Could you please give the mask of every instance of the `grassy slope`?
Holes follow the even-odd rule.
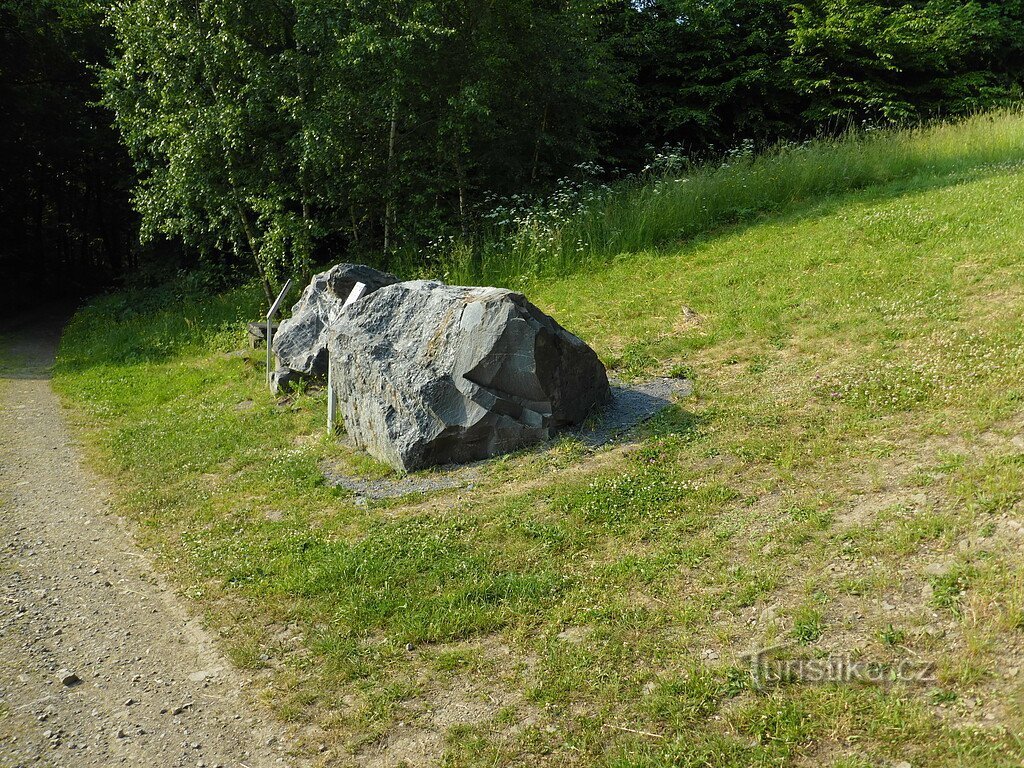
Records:
[[[1021,143],[1021,112],[1007,111],[982,115],[961,123],[943,124],[904,131],[880,131],[838,142],[822,141],[783,147],[766,155],[732,157],[727,163],[678,169],[663,176],[644,176],[605,190],[569,184],[560,188],[545,205],[528,212],[505,210],[498,217],[513,220],[511,226],[498,227],[478,252],[456,245],[451,253],[439,256],[454,282],[525,286],[538,276],[560,276],[605,263],[618,256],[677,243],[724,226],[755,221],[764,216],[797,212],[823,197],[894,183],[923,174],[935,176],[983,165],[1024,160],[1024,147]]]
[[[369,756],[384,744],[410,760],[445,749],[449,765],[872,765],[887,759],[921,765],[1016,765],[1022,760],[1024,589],[1020,550],[1024,492],[1023,273],[1024,173],[1014,167],[973,169],[927,173],[673,249],[625,256],[600,271],[534,286],[530,297],[587,340],[625,376],[686,366],[697,382],[696,394],[649,426],[638,444],[591,451],[566,438],[551,449],[494,461],[472,489],[359,506],[321,482],[320,462],[333,460],[365,473],[379,470],[322,436],[323,395],[315,392],[278,405],[262,391],[259,363],[225,353],[240,343],[239,321],[255,315],[255,295],[243,292],[170,313],[151,312],[111,298],[83,311],[66,334],[57,383],[90,434],[97,458],[123,487],[123,507],[219,629],[234,660],[261,677],[271,706],[335,755]],[[791,655],[845,654],[885,662],[909,656],[937,662],[937,681],[924,685],[752,686],[740,653],[792,641]]]

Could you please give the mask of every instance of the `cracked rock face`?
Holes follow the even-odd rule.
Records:
[[[289,319],[282,321],[273,341],[273,349],[280,369],[308,376],[327,376],[327,351],[330,329],[339,321],[345,301],[357,282],[365,283],[367,295],[384,286],[399,282],[398,278],[367,266],[343,263],[315,276],[304,290]]]
[[[371,454],[397,468],[408,471],[432,465],[473,461],[520,449],[551,437],[561,427],[581,424],[595,406],[606,402],[611,394],[605,368],[591,348],[516,293],[502,289],[449,286],[431,281],[410,281],[384,287],[351,306],[335,323],[330,337],[331,372],[340,412],[351,440]]]

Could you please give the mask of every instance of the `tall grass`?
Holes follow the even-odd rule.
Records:
[[[496,232],[481,245],[454,244],[444,256],[446,277],[453,282],[522,286],[539,277],[559,276],[614,259],[616,255],[659,247],[766,215],[793,210],[830,196],[922,176],[943,176],[988,165],[1024,162],[1024,110],[1007,110],[979,115],[964,121],[911,129],[878,131],[778,148],[762,156],[737,155],[722,163],[693,167],[677,173],[646,174],[592,196],[588,205],[568,216],[528,216]]]

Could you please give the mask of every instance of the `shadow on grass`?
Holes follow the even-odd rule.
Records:
[[[221,345],[226,349],[242,347],[246,323],[259,318],[264,311],[259,289],[252,285],[239,287],[217,295],[181,291],[173,284],[147,291],[135,290],[107,294],[94,300],[76,314],[67,326],[59,350],[55,371],[59,374],[73,374],[99,367],[115,367],[164,362],[180,355],[185,348],[209,349],[218,335],[223,337]]]
[[[692,382],[683,379],[658,378],[647,381],[631,384],[612,382],[612,398],[592,420],[592,424],[585,425],[576,435],[581,442],[592,447],[604,445],[654,417],[672,405],[675,397],[686,397],[693,392]]]

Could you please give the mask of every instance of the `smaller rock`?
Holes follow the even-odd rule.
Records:
[[[202,670],[189,674],[189,680],[193,682],[203,682],[207,680],[211,675],[210,671]]]
[[[176,716],[184,713],[193,709],[194,704],[190,702],[178,706],[172,709],[171,714]]]
[[[365,284],[367,296],[382,287],[399,282],[397,277],[363,265],[343,263],[314,276],[293,308],[291,317],[281,322],[280,331],[274,335],[272,346],[280,367],[307,376],[325,376],[327,372],[327,358],[330,330],[344,311],[344,304],[357,282]]]
[[[267,325],[265,319],[264,321],[252,322],[247,325],[247,333],[250,348],[254,349],[265,346]],[[276,335],[280,324],[277,322],[271,322],[271,334]]]
[[[82,682],[81,678],[74,672],[65,669],[58,672],[58,677],[63,685],[70,687],[74,687]]]
[[[288,369],[278,369],[271,373],[271,386],[275,394],[289,391],[304,377],[301,373]]]

